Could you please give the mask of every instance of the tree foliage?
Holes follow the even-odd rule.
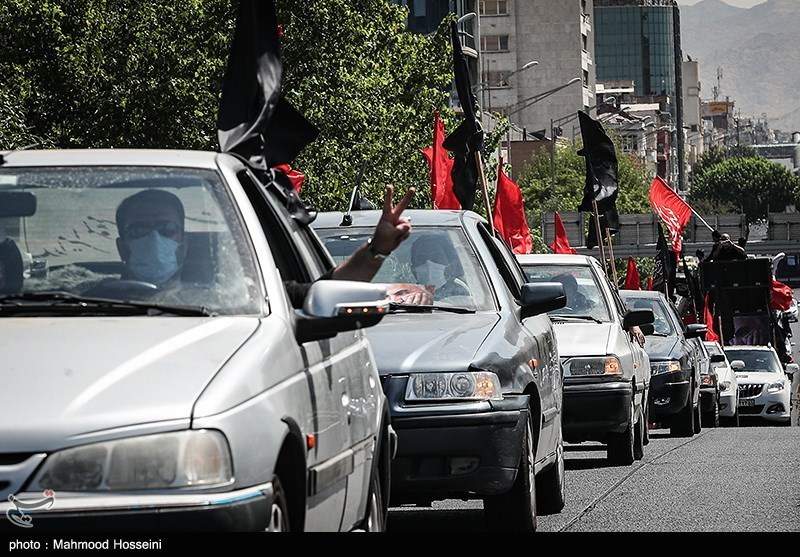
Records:
[[[724,146],[712,144],[701,154],[697,161],[691,168],[692,180],[698,179],[709,169],[729,159],[740,158],[750,158],[758,156],[755,150],[752,146],[746,145],[740,145]]]
[[[766,217],[768,211],[783,211],[787,205],[796,205],[800,197],[800,179],[787,168],[762,157],[750,158],[729,158],[705,170],[701,176],[694,179],[689,194],[689,202],[694,204],[707,203],[730,203],[733,199],[745,214],[749,223]]]

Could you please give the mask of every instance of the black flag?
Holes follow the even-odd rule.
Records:
[[[463,53],[456,23],[451,22],[454,75],[457,93],[464,115],[464,121],[442,142],[445,149],[453,152],[454,161],[451,173],[453,184],[453,192],[463,209],[469,210],[473,208],[480,176],[475,154],[480,153],[483,148],[483,130],[476,113],[477,102],[472,91],[467,62]]]
[[[235,153],[250,161],[255,166],[264,170],[282,164],[289,164],[318,134],[318,130],[281,96],[282,68],[277,18],[273,0],[239,0],[235,31],[225,74],[217,121],[218,139],[221,151]]]
[[[601,236],[605,236],[606,228],[613,235],[618,231],[620,224],[616,204],[616,200],[618,193],[618,165],[614,145],[599,122],[593,119],[585,112],[579,110],[578,114],[583,140],[583,148],[576,154],[585,157],[586,169],[586,174],[583,198],[577,210],[594,213],[593,201],[596,201],[599,220]],[[597,245],[597,236],[595,223],[592,215],[587,240],[587,247],[591,248]]]
[[[653,290],[669,293],[669,297],[674,296],[675,279],[676,271],[676,261],[675,254],[671,249],[665,238],[661,224],[658,224],[658,238],[656,246],[656,254],[654,260],[653,283]]]

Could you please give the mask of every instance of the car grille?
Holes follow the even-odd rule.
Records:
[[[741,415],[759,415],[763,411],[764,405],[757,405],[753,406],[738,406],[738,413]]]
[[[738,384],[739,398],[750,398],[759,396],[762,393],[764,386],[763,384]]]

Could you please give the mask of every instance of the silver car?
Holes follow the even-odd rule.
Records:
[[[301,309],[291,307],[285,280],[308,284],[334,264],[307,223],[308,216],[288,191],[230,155],[208,152],[137,150],[14,151],[0,158],[0,331],[4,384],[0,395],[0,530],[80,529],[205,530],[381,531],[385,526],[390,465],[395,443],[374,357],[363,328],[379,323],[386,308],[386,290],[373,284],[323,280],[312,286]]]

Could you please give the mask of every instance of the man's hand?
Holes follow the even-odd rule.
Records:
[[[401,217],[402,212],[407,208],[415,193],[415,188],[411,187],[397,205],[393,205],[393,185],[387,185],[384,198],[383,214],[377,224],[373,234],[372,245],[377,252],[384,254],[389,254],[401,244],[411,234],[411,223],[406,219]]]
[[[433,297],[432,286],[424,287],[418,284],[408,283],[395,283],[387,285],[387,296],[390,301],[404,303],[419,305],[432,305],[433,301]]]
[[[644,347],[646,337],[638,326],[634,326],[630,328],[630,333],[634,340],[636,340],[641,347]]]

